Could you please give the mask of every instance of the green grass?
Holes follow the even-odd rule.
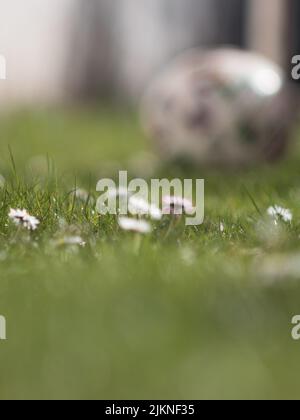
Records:
[[[96,184],[100,176],[116,176],[118,170],[128,168],[133,175],[150,175],[141,154],[149,151],[150,147],[140,131],[136,116],[109,110],[46,110],[38,112],[24,112],[3,118],[0,122],[0,171],[8,181],[0,193],[0,314],[6,315],[8,340],[0,343],[0,399],[99,398],[123,399],[278,398],[300,398],[300,380],[297,367],[300,355],[300,343],[291,340],[291,318],[300,312],[300,156],[297,146],[286,160],[274,166],[265,166],[242,172],[228,171],[224,173],[203,169],[186,169],[156,163],[152,169],[156,176],[200,177],[206,180],[206,217],[203,226],[187,228],[181,225],[167,236],[165,223],[159,223],[151,236],[145,237],[137,254],[134,235],[120,231],[114,218],[96,216],[92,202],[96,197]],[[18,229],[7,220],[10,207],[24,207],[42,221],[38,231],[30,234]],[[291,209],[294,216],[292,224],[280,223],[277,229],[265,218],[266,209],[275,203]],[[87,243],[85,248],[57,245],[65,235],[80,235]],[[75,201],[71,191],[76,187],[86,188],[92,197],[86,204]],[[220,222],[224,223],[225,233],[219,231]],[[8,145],[12,151],[14,165],[11,160]]]

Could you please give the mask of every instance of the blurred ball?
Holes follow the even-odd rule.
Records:
[[[187,159],[198,164],[242,166],[254,164],[260,161],[273,160],[282,156],[286,148],[288,137],[288,123],[283,72],[279,67],[265,58],[256,54],[236,49],[219,49],[208,51],[193,50],[182,55],[152,84],[146,93],[142,105],[142,115],[143,125],[147,133],[156,143],[162,155],[168,159]]]

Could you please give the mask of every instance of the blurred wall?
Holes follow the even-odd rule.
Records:
[[[248,18],[248,24],[246,29],[247,33],[247,44],[250,48],[267,56],[285,68],[288,54],[290,53],[290,49],[288,48],[289,36],[289,31],[287,25],[291,24],[289,17],[291,1],[289,0],[249,0],[247,8]]]
[[[115,82],[119,69],[118,51],[119,37],[118,20],[120,5],[124,0],[113,1],[107,0],[76,0],[73,4],[72,40],[67,59],[66,80],[67,89],[70,96],[82,100],[90,99],[92,100],[110,97],[114,93]],[[68,68],[72,69],[72,72],[68,72]]]
[[[70,51],[71,32],[74,8],[77,0],[28,0],[24,1],[16,0],[0,0],[0,54],[5,56],[7,63],[7,80],[0,83],[0,105],[5,106],[16,104],[58,101],[65,97],[65,85],[64,81],[67,61],[67,57]]]
[[[299,25],[300,19],[300,1],[298,0],[288,0],[291,4],[290,9],[290,32],[289,32],[291,39],[291,55],[294,55],[299,54],[300,50],[300,23]]]
[[[198,46],[210,46],[223,43],[229,43],[240,44],[242,40],[242,18],[243,1],[239,0],[122,0],[118,5],[118,14],[117,25],[118,29],[115,34],[118,40],[118,66],[119,70],[118,81],[121,91],[130,97],[138,97],[146,84],[160,68],[174,56],[187,48]]]
[[[243,45],[245,6],[249,0],[56,0],[0,0],[0,54],[6,55],[8,68],[8,80],[0,85],[0,104],[47,103],[77,99],[100,99],[115,96],[124,98],[129,101],[137,99],[148,82],[158,70],[176,54],[187,48],[198,46],[209,46],[223,44]]]
[[[139,97],[147,84],[157,71],[175,55],[187,48],[212,45],[224,43],[241,44],[243,32],[243,0],[121,0],[114,2],[107,0],[79,0],[78,15],[74,23],[74,50],[79,51],[76,56],[72,55],[70,65],[73,70],[72,75],[69,79],[69,87],[75,97],[86,98],[98,98],[110,96],[116,96],[131,100]]]

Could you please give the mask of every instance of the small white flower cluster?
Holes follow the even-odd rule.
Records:
[[[278,220],[281,220],[287,223],[292,222],[293,218],[292,212],[288,209],[283,208],[277,205],[271,207],[269,207],[267,211],[268,215],[274,219],[276,224]]]
[[[143,216],[148,216],[152,219],[157,221],[161,220],[162,216],[162,212],[161,211],[158,207],[153,204],[148,203],[146,200],[140,197],[130,197],[129,200],[129,211],[132,215]]]
[[[23,210],[17,209],[11,209],[9,213],[9,217],[17,226],[21,226],[30,231],[35,231],[40,223],[40,221],[36,218],[35,217],[30,215],[24,208]]]
[[[148,217],[153,220],[158,221],[162,219],[162,213],[160,209],[155,205],[150,203],[146,200],[141,197],[136,197],[134,196],[129,198],[128,203],[128,208],[129,212],[132,216],[136,216],[140,217],[138,218],[119,217],[118,221],[119,225],[123,230],[130,231],[142,234],[147,234],[152,232],[152,225],[147,221],[140,218],[143,217]]]
[[[170,215],[194,214],[195,209],[190,201],[181,197],[174,197],[168,196],[163,198],[163,211],[154,204],[149,203],[148,201],[140,197],[133,196],[128,198],[128,210],[132,216],[140,216],[138,217],[146,216],[155,221],[160,221],[164,215]],[[151,233],[152,229],[151,224],[147,221],[139,218],[139,219],[124,217],[119,217],[119,226],[124,230],[131,231],[143,234]],[[117,190],[111,193],[115,196],[124,196],[128,197],[128,191]]]
[[[40,222],[36,217],[32,216],[24,209],[23,210],[17,209],[10,209],[8,217],[15,225],[20,226],[30,231],[35,231],[38,227]],[[81,236],[77,235],[65,235],[59,239],[52,242],[54,246],[58,247],[61,246],[74,246],[85,247],[86,243]],[[61,229],[65,228],[65,221],[61,219]]]
[[[193,206],[191,201],[185,198],[173,196],[167,196],[163,198],[163,214],[168,215],[172,214],[179,215],[185,214],[189,215],[193,215],[195,213],[195,209]]]
[[[152,229],[151,224],[144,220],[133,219],[135,218],[120,217],[118,221],[119,225],[123,230],[127,231],[131,231],[143,234],[146,234],[151,233]]]

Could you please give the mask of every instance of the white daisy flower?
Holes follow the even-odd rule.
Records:
[[[173,214],[177,215],[181,215],[184,213],[190,215],[194,214],[195,213],[195,209],[191,201],[185,198],[177,196],[167,196],[163,198],[163,214],[168,215]]]
[[[87,191],[83,189],[79,188],[75,190],[74,190],[72,194],[75,198],[75,199],[84,203],[86,203],[89,201],[90,204],[94,204],[94,198],[90,195],[88,191]]]
[[[268,215],[274,218],[276,222],[278,220],[282,220],[285,222],[290,222],[293,220],[293,216],[291,211],[288,209],[283,208],[279,206],[275,205],[276,206],[269,207],[269,209],[267,211]]]
[[[118,221],[119,225],[123,230],[135,232],[143,234],[151,233],[152,229],[150,224],[147,222],[143,220],[139,220],[131,218],[121,217],[120,217]]]
[[[156,205],[148,203],[146,200],[140,197],[131,197],[129,200],[129,212],[134,215],[146,216],[150,216],[153,220],[161,220],[162,216],[162,212],[161,211]]]
[[[24,208],[23,210],[17,209],[11,209],[9,213],[9,217],[16,225],[21,226],[31,231],[35,231],[40,223],[40,221],[36,218],[35,217],[30,215]]]
[[[86,202],[89,198],[89,194],[86,190],[79,188],[78,188],[73,192],[75,193],[73,193],[76,198],[81,201]]]

